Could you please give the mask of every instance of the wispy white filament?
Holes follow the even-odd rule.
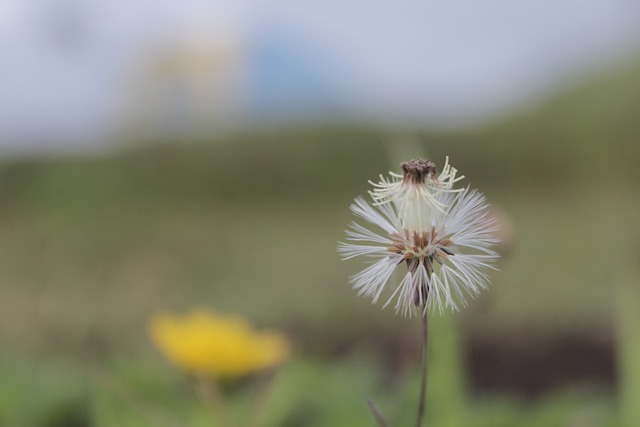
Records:
[[[462,191],[453,189],[454,184],[463,179],[465,176],[456,176],[457,170],[449,165],[447,156],[442,172],[437,177],[429,177],[423,184],[418,184],[405,180],[403,175],[390,172],[390,179],[380,175],[380,183],[368,182],[375,187],[370,193],[375,205],[383,205],[390,202],[394,203],[398,213],[398,217],[402,223],[403,228],[411,230],[425,231],[432,225],[429,221],[435,211],[444,211],[446,206],[439,196],[444,193]]]
[[[455,189],[453,185],[462,179],[448,162],[437,177],[427,177],[424,183],[412,182],[397,174],[391,174],[391,179],[382,178],[371,193],[373,205],[358,196],[350,207],[354,214],[367,222],[372,229],[354,222],[348,227],[346,242],[340,243],[338,249],[343,259],[362,256],[369,260],[369,265],[350,279],[359,295],[371,297],[374,303],[380,299],[396,271],[400,269],[402,277],[396,285],[391,285],[385,300],[385,307],[394,301],[396,311],[406,316],[420,310],[425,312],[443,311],[447,308],[457,310],[465,306],[468,297],[475,297],[490,283],[486,270],[491,269],[498,256],[492,248],[497,242],[495,235],[497,228],[496,220],[489,215],[486,200],[482,194],[468,188]]]

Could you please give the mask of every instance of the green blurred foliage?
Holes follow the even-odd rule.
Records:
[[[44,427],[65,426],[220,426],[290,427],[299,426],[321,427],[330,426],[375,425],[363,398],[371,395],[392,425],[414,425],[419,380],[413,372],[408,371],[390,387],[378,365],[368,352],[353,354],[330,362],[312,357],[298,357],[278,371],[268,375],[245,380],[224,392],[223,407],[227,424],[221,424],[218,409],[198,398],[193,381],[153,357],[113,361],[102,366],[88,369],[38,361],[3,358],[3,368],[13,372],[8,377],[4,371],[0,399],[0,425]],[[452,381],[444,376],[431,375],[427,408],[427,425],[436,427],[461,426],[480,427],[574,425],[605,425],[618,426],[610,398],[596,390],[590,391],[578,388],[560,391],[532,404],[504,396],[483,397],[467,401],[464,408],[450,402]],[[431,372],[437,372],[439,364],[433,364]],[[464,415],[456,412],[463,408]]]
[[[217,416],[197,398],[191,380],[158,358],[146,337],[148,315],[159,310],[185,310],[197,304],[246,315],[261,325],[281,328],[293,337],[299,352],[292,362],[270,377],[249,379],[226,391],[229,416],[238,425],[265,427],[374,425],[363,398],[371,396],[394,426],[411,425],[417,404],[417,323],[355,297],[346,282],[361,266],[354,262],[340,262],[335,247],[351,217],[347,208],[355,195],[367,192],[367,180],[398,166],[390,160],[420,149],[441,165],[446,154],[472,185],[484,192],[504,220],[506,245],[493,287],[459,315],[434,318],[427,418],[429,427],[572,426],[631,426],[619,417],[611,384],[573,384],[533,401],[514,395],[492,394],[472,390],[465,366],[464,336],[508,336],[527,341],[527,335],[587,334],[610,343],[615,318],[627,319],[620,336],[625,343],[638,341],[633,304],[620,317],[612,295],[616,270],[624,269],[626,282],[638,285],[640,273],[631,267],[638,260],[640,160],[640,73],[635,68],[565,94],[536,112],[512,118],[487,130],[463,133],[400,135],[396,131],[354,128],[271,131],[258,135],[219,137],[214,140],[144,144],[102,157],[4,161],[0,172],[0,426],[85,426],[214,425]],[[621,391],[625,407],[632,412],[638,388],[632,373]],[[622,347],[625,372],[637,372],[637,343]]]

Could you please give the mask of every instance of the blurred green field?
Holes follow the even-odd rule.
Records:
[[[487,130],[453,134],[420,134],[356,127],[301,129],[197,141],[141,143],[103,157],[6,160],[0,169],[0,426],[88,426],[215,425],[208,411],[194,396],[188,379],[163,360],[150,343],[146,331],[147,318],[159,310],[183,312],[196,305],[247,316],[260,326],[278,328],[290,334],[296,346],[295,358],[276,373],[256,426],[333,426],[374,425],[362,398],[372,395],[397,426],[412,424],[417,390],[417,323],[355,297],[346,280],[361,267],[357,261],[341,263],[335,249],[351,216],[347,208],[354,196],[367,192],[367,180],[398,166],[400,160],[425,155],[442,165],[445,155],[468,178],[464,181],[482,190],[504,218],[506,242],[492,288],[462,313],[434,319],[433,364],[428,405],[428,426],[621,426],[617,390],[625,381],[616,362],[617,305],[613,294],[620,281],[639,286],[640,231],[640,72],[635,68],[570,91],[535,112],[514,117]],[[485,348],[496,355],[517,349],[536,355],[549,385],[533,395],[515,378],[490,390],[473,373],[474,355]],[[604,369],[578,379],[556,381],[570,365],[555,365],[552,344],[575,338],[605,350]],[[230,389],[231,412],[241,414],[253,409],[254,388],[249,380]],[[250,425],[239,417],[234,425]],[[574,354],[577,361],[590,355]]]

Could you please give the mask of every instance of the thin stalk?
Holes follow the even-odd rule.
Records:
[[[422,353],[421,376],[421,381],[418,410],[417,414],[416,427],[422,427],[424,417],[426,402],[427,367],[427,355],[428,333],[428,315],[425,311],[422,315]]]
[[[367,398],[366,402],[370,409],[375,420],[379,427],[390,427],[386,420],[384,418],[375,404],[371,399]]]
[[[216,418],[216,425],[225,426],[229,426],[226,409],[223,399],[222,393],[216,379],[199,375],[196,378],[195,387],[196,395],[209,411],[212,416]]]

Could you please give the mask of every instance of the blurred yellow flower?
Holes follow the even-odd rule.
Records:
[[[255,332],[246,320],[238,317],[224,316],[202,309],[195,309],[183,317],[162,313],[153,316],[149,325],[151,338],[155,344],[170,361],[187,370],[199,374],[209,374],[220,377],[234,377],[241,376],[276,365],[287,359],[290,354],[290,344],[284,335],[274,332]]]

